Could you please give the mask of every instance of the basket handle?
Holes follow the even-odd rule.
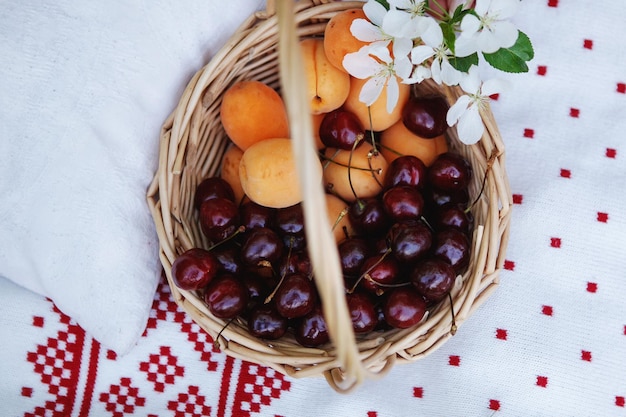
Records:
[[[303,208],[309,253],[315,274],[315,282],[319,292],[330,338],[334,345],[341,368],[326,376],[334,380],[339,391],[347,391],[361,383],[367,372],[361,361],[347,305],[343,280],[338,252],[330,249],[336,247],[335,239],[329,227],[319,226],[328,224],[328,218],[321,175],[315,167],[320,163],[315,148],[309,102],[302,87],[307,85],[304,73],[295,21],[294,1],[284,0],[278,3],[277,11],[279,36],[278,40],[280,77],[289,120],[295,160],[297,161],[297,175],[303,195]]]
[[[260,19],[267,19],[275,15],[277,11],[276,4],[276,0],[266,0],[266,5],[265,10],[256,13],[256,17]],[[333,0],[311,0],[314,6],[331,2]]]

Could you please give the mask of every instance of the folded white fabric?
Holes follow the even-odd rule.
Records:
[[[0,15],[0,96],[2,111],[0,115],[0,275],[48,298],[103,344],[121,354],[128,352],[143,332],[160,271],[157,238],[144,195],[157,166],[158,138],[161,124],[174,107],[188,80],[223,44],[244,19],[264,4],[261,0],[237,0],[222,8],[220,2],[195,0],[189,2],[141,1],[76,2],[72,0],[29,2],[5,0]]]

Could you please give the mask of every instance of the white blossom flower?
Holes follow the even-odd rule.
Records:
[[[360,92],[359,96],[359,100],[370,107],[379,97],[385,87],[387,87],[387,99],[386,108],[388,113],[391,113],[397,104],[399,96],[398,72],[407,75],[411,73],[411,64],[408,58],[404,59],[393,59],[387,47],[379,43],[373,43],[363,47],[357,52],[346,54],[343,61],[344,68],[353,76],[360,79],[367,79]]]
[[[357,39],[361,41],[370,43],[379,42],[387,46],[393,39],[393,36],[384,32],[382,28],[384,16],[388,13],[384,6],[375,0],[368,0],[363,6],[363,10],[367,18],[367,19],[358,18],[353,21],[350,28],[352,35]]]
[[[457,125],[457,132],[460,140],[465,144],[470,145],[479,141],[484,132],[484,125],[481,118],[481,111],[485,110],[491,95],[499,93],[503,91],[506,85],[503,80],[495,79],[491,79],[481,83],[478,66],[472,66],[467,74],[461,80],[459,84],[467,94],[460,96],[455,103],[449,109],[447,115],[447,122],[449,126]]]
[[[427,5],[425,0],[389,0],[390,9],[385,15],[382,22],[382,28],[384,32],[397,37],[414,39],[419,38],[434,25],[438,26],[436,20],[429,16],[425,15]]]
[[[436,25],[429,31],[423,34],[422,38],[423,44],[415,47],[411,50],[411,60],[414,65],[423,66],[428,60],[432,59],[430,70],[432,79],[439,84],[443,83],[450,86],[458,84],[462,73],[454,68],[449,62],[449,59],[452,55],[450,50],[445,46],[444,42],[443,33],[440,27]]]
[[[461,57],[470,55],[475,52],[493,53],[499,49],[511,47],[516,41],[518,36],[518,30],[508,19],[515,14],[519,5],[521,0],[477,0],[476,5],[474,10],[476,15],[469,13],[462,19],[460,27],[461,32],[456,42],[455,48],[455,52],[457,56]]]

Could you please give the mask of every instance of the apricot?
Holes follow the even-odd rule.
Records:
[[[358,18],[367,19],[361,7],[345,10],[336,14],[329,20],[325,29],[324,38],[324,50],[329,62],[342,71],[347,73],[343,66],[343,60],[346,54],[356,52],[362,47],[369,44],[359,40],[352,35],[350,28],[353,21]]]
[[[245,195],[242,187],[239,175],[239,165],[244,152],[235,145],[231,144],[224,154],[222,161],[222,165],[220,173],[221,178],[225,180],[231,187],[233,189],[236,203],[240,203]]]
[[[371,125],[368,108],[364,103],[359,100],[359,95],[363,86],[368,79],[351,78],[350,92],[344,104],[345,109],[355,114],[365,129],[376,131],[382,131],[390,127],[402,118],[402,109],[409,99],[410,93],[410,85],[401,83],[398,79],[399,87],[399,94],[398,101],[391,113],[388,113],[386,108],[387,100],[387,86],[384,87],[380,96],[370,107],[371,111]]]
[[[353,235],[355,232],[349,221],[348,214],[349,205],[345,202],[336,196],[331,194],[326,194],[326,202],[329,224],[337,243],[346,238],[346,234],[349,236]]]
[[[324,40],[317,38],[308,38],[300,41],[301,48],[303,59],[303,64],[307,81],[307,95],[310,99],[311,113],[314,114],[327,113],[340,107],[347,98],[350,88],[350,77],[346,72],[342,71],[329,62],[324,51]]]
[[[315,145],[318,150],[323,149],[325,146],[322,141],[320,137],[320,126],[323,120],[326,113],[322,113],[318,114],[313,114],[312,119],[313,137],[315,141]]]
[[[302,201],[302,193],[297,179],[296,164],[292,148],[292,141],[287,138],[271,138],[256,143],[244,151],[239,167],[239,174],[242,187],[247,196],[253,201],[263,206],[274,208],[282,208],[294,205]],[[319,168],[321,176],[321,163]]]
[[[341,150],[334,148],[326,148],[323,177],[325,186],[334,194],[346,201],[352,202],[359,198],[366,198],[373,197],[381,191],[384,177],[388,164],[386,160],[380,152],[373,152],[372,146],[364,143],[354,150]]]
[[[389,163],[401,155],[412,155],[417,157],[422,160],[426,166],[430,166],[439,154],[447,152],[448,146],[444,135],[437,136],[436,138],[428,139],[416,135],[407,128],[401,120],[381,133],[380,142],[381,153]]]
[[[227,135],[243,152],[253,144],[265,139],[280,137],[289,137],[289,129],[287,112],[283,101],[280,95],[268,85],[259,81],[251,80],[247,81],[239,81],[227,89],[223,96],[220,112],[221,121]]]

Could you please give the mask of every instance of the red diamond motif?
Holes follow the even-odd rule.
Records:
[[[33,326],[42,328],[44,325],[44,318],[40,316],[33,316],[32,326],[33,324]]]
[[[588,282],[587,285],[586,290],[591,293],[596,293],[598,288],[598,287],[597,283],[592,282]]]
[[[537,376],[536,385],[544,388],[547,387],[548,382],[548,378],[544,376]]]
[[[235,395],[234,415],[246,417],[259,412],[262,406],[268,406],[273,399],[278,399],[283,391],[289,391],[291,386],[290,382],[286,380],[284,376],[271,368],[264,367],[246,362],[243,362],[239,378],[237,391]]]
[[[449,365],[454,366],[460,366],[460,356],[456,355],[450,355],[449,358],[449,362],[448,360]]]
[[[211,407],[205,403],[206,397],[202,395],[199,395],[199,387],[195,386],[189,386],[186,393],[179,393],[178,396],[177,401],[170,401],[168,404],[168,410],[174,411],[174,417],[203,417],[211,415]]]
[[[508,334],[507,330],[503,329],[497,329],[496,332],[496,338],[502,340],[507,340]]]
[[[416,398],[423,398],[423,387],[414,387],[413,390],[413,396]]]
[[[543,65],[541,65],[537,67],[537,74],[541,76],[545,76],[547,72],[547,66]]]
[[[504,269],[506,270],[513,271],[515,268],[515,262],[509,260],[505,260],[504,263]]]
[[[593,41],[589,39],[585,39],[583,43],[583,48],[591,50],[593,47]]]
[[[570,114],[569,112],[570,117],[574,118],[578,118],[580,114],[580,110],[576,108],[570,108]]]
[[[521,194],[513,194],[512,197],[513,203],[516,204],[522,204],[523,202],[523,195]]]
[[[492,410],[496,411],[500,410],[500,403],[498,400],[490,399],[489,402],[489,409]]]
[[[618,83],[617,84],[616,91],[621,94],[626,94],[626,83],[620,83],[622,82]]]
[[[100,394],[99,399],[104,404],[107,411],[111,412],[113,417],[124,417],[125,414],[134,414],[136,407],[141,407],[145,406],[145,398],[139,396],[139,390],[131,385],[132,382],[130,378],[121,378],[119,384],[110,386],[108,394],[104,392]]]
[[[607,223],[608,219],[608,213],[600,212],[598,212],[597,215],[597,220],[598,222]]]
[[[605,152],[606,157],[611,158],[615,158],[617,153],[616,149],[611,148],[607,148]]]
[[[140,362],[140,370],[147,373],[147,380],[154,384],[154,390],[158,392],[163,392],[166,384],[174,384],[176,377],[180,377],[184,376],[184,367],[178,366],[176,357],[171,354],[170,347],[161,346],[160,349],[159,354],[150,354],[148,362]]]
[[[553,237],[550,242],[550,246],[554,248],[560,248],[561,246],[561,239],[559,238]]]
[[[571,178],[571,171],[567,169],[561,169],[560,172],[560,176],[564,178]]]
[[[542,314],[549,316],[552,316],[553,314],[553,307],[551,306],[543,305],[542,308]]]
[[[616,396],[615,399],[615,405],[621,407],[625,407],[626,403],[626,400],[624,396]]]
[[[590,351],[581,350],[581,359],[584,361],[592,362],[592,355]]]
[[[525,130],[524,128],[523,136],[527,138],[534,138],[534,130],[532,129],[526,128]]]

